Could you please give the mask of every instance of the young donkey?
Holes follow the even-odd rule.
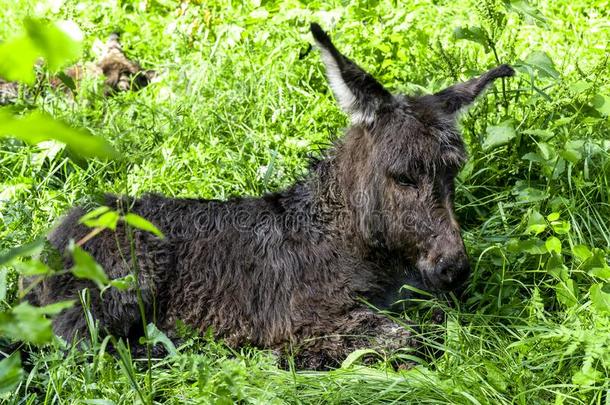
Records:
[[[450,291],[461,285],[469,275],[469,262],[452,207],[454,178],[467,157],[456,124],[456,112],[473,101],[492,80],[514,74],[510,66],[499,66],[474,79],[450,87],[438,93],[419,97],[394,95],[334,47],[328,36],[316,23],[310,28],[322,54],[330,86],[343,109],[350,115],[352,123],[345,136],[312,167],[309,176],[284,191],[259,198],[236,198],[226,201],[167,198],[151,194],[138,199],[107,197],[106,204],[122,211],[130,210],[150,220],[167,236],[162,240],[142,231],[133,231],[136,265],[130,259],[129,229],[119,225],[115,232],[105,231],[82,245],[101,264],[111,278],[123,277],[137,265],[147,320],[156,317],[158,326],[170,334],[178,319],[204,332],[209,328],[232,347],[244,344],[280,350],[292,345],[298,346],[297,367],[324,368],[337,364],[356,348],[373,347],[390,351],[415,344],[408,330],[371,309],[362,300],[386,309],[399,297],[399,290],[405,283],[437,293]],[[118,336],[135,337],[142,329],[135,291],[108,290],[102,297],[91,288],[91,311],[103,329]],[[47,279],[27,295],[29,300],[41,305],[64,299],[74,299],[78,291],[93,284],[68,274]],[[90,231],[78,222],[84,211],[76,207],[48,238],[62,252],[70,240],[79,240]],[[64,311],[54,321],[54,331],[68,340],[87,335],[83,309],[75,307]],[[68,256],[64,266],[72,266]]]

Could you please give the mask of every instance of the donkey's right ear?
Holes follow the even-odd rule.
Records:
[[[336,99],[344,111],[349,114],[353,124],[369,124],[373,122],[376,112],[381,105],[391,102],[393,97],[386,89],[369,74],[352,61],[340,53],[333,44],[328,36],[317,23],[312,23],[310,28],[314,38],[322,53],[322,59],[325,65],[327,77]]]

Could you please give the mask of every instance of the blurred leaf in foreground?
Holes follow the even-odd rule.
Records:
[[[43,113],[36,111],[19,118],[15,117],[7,110],[0,110],[0,137],[12,137],[17,138],[30,144],[34,144],[52,139],[64,143],[68,146],[77,154],[85,158],[95,157],[104,158],[117,158],[118,154],[114,148],[104,139],[91,135],[88,131],[80,129],[75,129]]]
[[[73,259],[75,264],[71,271],[77,278],[84,278],[92,281],[97,285],[99,289],[103,289],[109,282],[108,278],[102,267],[98,264],[90,254],[78,246],[74,245],[72,250]]]
[[[4,359],[0,362],[0,393],[11,392],[20,381],[23,375],[23,371],[21,367],[21,362],[19,353],[17,352]]]
[[[54,72],[66,64],[78,58],[82,51],[82,34],[76,24],[68,21],[64,21],[57,23],[47,23],[38,19],[28,18],[24,20],[25,33],[0,44],[0,77],[12,81],[19,81],[29,84],[33,84],[35,80],[35,75],[33,67],[39,58],[44,58],[50,70]]]
[[[42,344],[49,343],[53,336],[51,325],[51,320],[47,318],[47,315],[55,315],[63,310],[72,306],[74,301],[60,301],[44,307],[35,307],[26,302],[23,302],[9,310],[0,314],[0,334],[9,338],[36,344]]]

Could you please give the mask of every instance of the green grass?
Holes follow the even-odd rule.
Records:
[[[474,270],[467,301],[447,310],[448,320],[441,330],[443,354],[408,371],[394,372],[383,359],[373,367],[355,366],[326,373],[282,371],[276,367],[272,354],[250,348],[234,353],[217,341],[190,338],[176,356],[153,362],[150,376],[145,362],[126,360],[105,354],[104,344],[87,350],[60,350],[57,343],[32,353],[32,363],[17,389],[0,395],[0,399],[13,404],[64,403],[134,403],[141,396],[158,403],[403,403],[407,402],[500,403],[609,403],[610,396],[610,270],[606,256],[610,251],[610,69],[610,3],[606,0],[512,1],[508,10],[502,1],[390,1],[322,2],[274,1],[230,2],[124,1],[86,2],[65,1],[57,11],[27,2],[0,1],[0,38],[7,39],[22,26],[22,18],[29,15],[76,21],[85,34],[84,60],[92,60],[91,44],[120,29],[127,54],[160,73],[159,81],[139,92],[103,98],[100,83],[86,82],[74,99],[50,91],[16,104],[16,112],[39,108],[75,127],[85,128],[111,142],[126,159],[110,162],[72,160],[67,150],[51,144],[27,146],[18,141],[0,138],[0,251],[32,241],[45,233],[66,209],[104,191],[139,195],[150,190],[168,195],[224,199],[236,195],[257,195],[286,186],[304,174],[308,157],[341,134],[348,121],[336,105],[326,83],[318,52],[307,52],[310,43],[309,22],[317,21],[330,31],[338,47],[396,92],[435,91],[500,63],[516,65],[520,75],[494,87],[461,118],[462,127],[471,160],[460,176],[455,204]],[[0,298],[8,305],[16,298],[15,272],[9,267],[0,272]],[[442,302],[418,304],[405,315],[426,327],[428,308],[443,306]],[[454,30],[459,27],[482,27],[488,34],[485,40],[473,30],[475,41],[457,40]],[[498,133],[509,133],[510,142],[494,144]]]

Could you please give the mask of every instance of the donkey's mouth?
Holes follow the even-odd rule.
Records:
[[[419,270],[422,277],[423,283],[427,290],[434,293],[445,293],[463,290],[464,285],[469,276],[469,271],[451,271],[451,276],[440,276],[433,271]]]

